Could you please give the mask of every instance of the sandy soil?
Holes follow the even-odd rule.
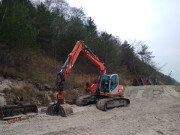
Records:
[[[75,105],[72,105],[74,111],[74,115],[68,117],[48,116],[44,114],[40,114],[31,119],[20,121],[10,124],[4,121],[0,121],[0,135],[92,135],[154,135],[180,135],[180,93],[176,91],[180,88],[180,87],[170,86],[143,86],[139,87],[126,87],[127,90],[125,94],[131,100],[131,104],[127,107],[115,108],[108,111],[104,112],[97,110],[95,105],[91,105],[83,107],[79,107]]]

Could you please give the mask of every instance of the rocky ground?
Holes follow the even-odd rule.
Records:
[[[91,105],[83,107],[79,107],[75,105],[72,105],[75,114],[68,117],[48,116],[42,113],[30,119],[19,121],[9,124],[5,121],[0,121],[0,135],[63,135],[110,135],[108,134],[117,135],[180,135],[180,87],[170,86],[148,86],[132,87],[128,86],[130,87],[126,87],[126,97],[130,98],[131,102],[130,106],[126,107],[116,108],[109,110],[105,112],[97,110],[95,105]]]

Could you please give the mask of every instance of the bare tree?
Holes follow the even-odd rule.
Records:
[[[3,24],[6,13],[8,5],[8,0],[6,2],[6,6],[2,19],[1,23]]]
[[[64,0],[45,0],[45,2],[44,3],[49,11],[52,12],[56,11],[57,12],[58,11],[59,16],[63,16],[62,15],[67,19],[71,16],[69,16],[69,10],[71,9],[68,3]]]

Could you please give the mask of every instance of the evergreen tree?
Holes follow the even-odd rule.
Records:
[[[37,32],[34,21],[32,18],[35,8],[33,6],[28,0],[21,0],[23,1],[17,0],[3,0],[2,3],[1,13],[3,13],[3,15],[1,14],[2,21],[1,22],[0,32],[2,33],[0,37],[2,41],[7,42],[14,45],[18,45],[18,46],[22,47],[30,45],[34,43],[36,39]]]
[[[38,31],[37,39],[37,43],[40,47],[46,51],[49,51],[51,47],[52,31],[51,27],[52,21],[52,17],[50,12],[45,6],[42,2],[41,4],[37,6],[36,18],[35,19],[36,24],[36,28]]]

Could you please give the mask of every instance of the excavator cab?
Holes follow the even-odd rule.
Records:
[[[119,82],[118,75],[116,74],[105,74],[107,75],[103,75],[101,78],[100,90],[100,94],[104,94],[102,95],[107,94],[118,94],[118,90]]]

